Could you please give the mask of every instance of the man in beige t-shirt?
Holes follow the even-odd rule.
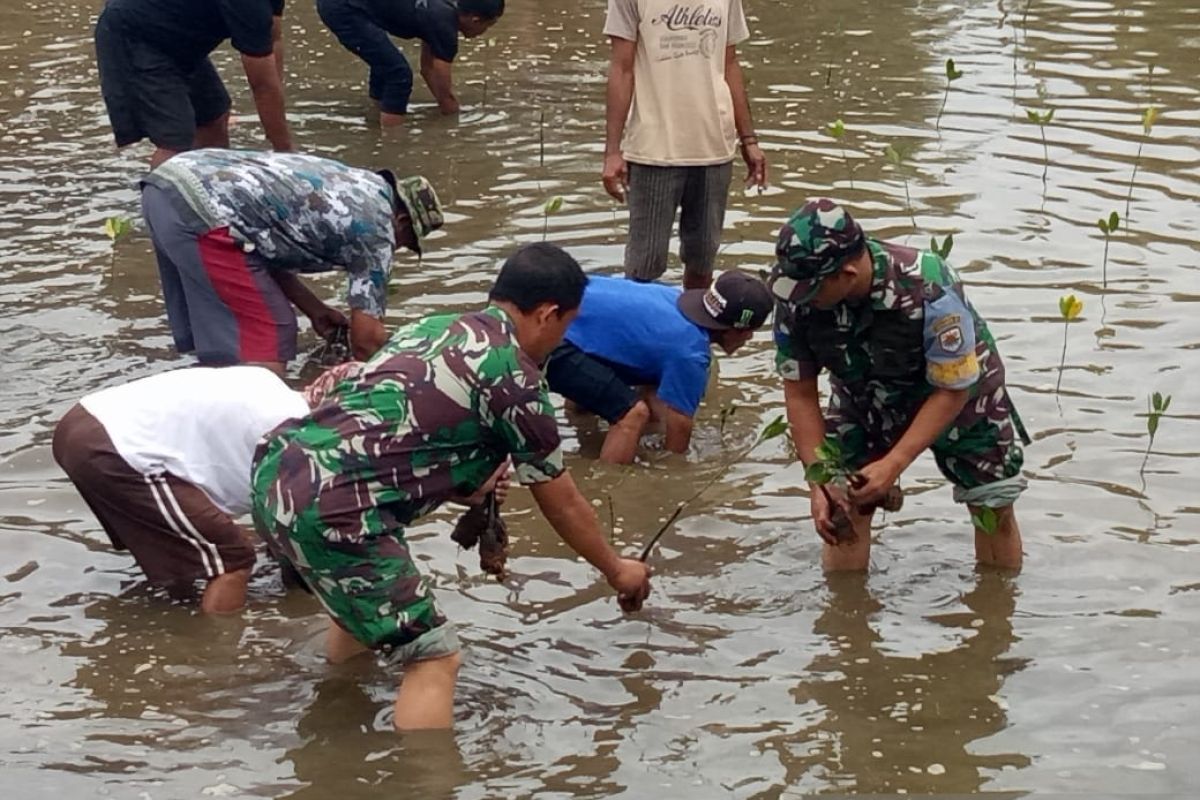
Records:
[[[763,187],[767,179],[766,161],[755,134],[735,45],[749,37],[741,0],[609,0],[605,32],[612,46],[607,92],[607,124],[603,180],[606,191],[620,202],[628,198],[631,225],[625,255],[626,277],[652,282],[664,273],[676,209],[680,211],[680,257],[684,264],[684,288],[706,288],[710,285],[721,234],[734,156],[739,146],[748,169],[747,183]]]

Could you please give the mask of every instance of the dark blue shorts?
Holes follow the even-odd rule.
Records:
[[[632,387],[651,383],[626,367],[589,354],[567,341],[563,341],[550,355],[544,367],[544,373],[550,390],[563,396],[582,408],[603,418],[611,424],[619,420],[640,400],[639,393]]]
[[[383,112],[396,114],[406,113],[413,86],[413,74],[407,59],[392,41],[386,30],[373,21],[361,3],[351,0],[317,0],[318,15],[344,47],[369,65],[369,93],[371,98],[380,102]]]

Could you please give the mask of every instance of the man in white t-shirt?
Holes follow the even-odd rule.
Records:
[[[354,361],[323,374],[304,394],[291,390],[273,371],[259,366],[199,367],[166,372],[87,395],[66,414],[54,430],[53,455],[87,503],[118,550],[128,549],[150,581],[172,587],[207,579],[200,609],[212,613],[229,613],[242,607],[254,557],[253,536],[236,523],[235,518],[249,511],[251,463],[260,438],[287,419],[305,417],[339,379],[359,368]]]
[[[612,49],[607,91],[607,121],[603,181],[606,191],[620,202],[628,197],[630,228],[625,254],[625,275],[635,280],[654,281],[664,273],[676,210],[680,211],[680,258],[684,265],[684,289],[707,288],[711,283],[723,222],[734,157],[739,146],[748,170],[747,185],[766,186],[768,168],[755,133],[735,45],[750,37],[740,0],[609,0],[604,33],[610,37]]]

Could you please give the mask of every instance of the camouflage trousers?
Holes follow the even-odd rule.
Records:
[[[1019,478],[1024,457],[1020,440],[1028,441],[1023,426],[1005,391],[1001,391],[982,401],[973,398],[931,446],[939,471],[955,486],[956,498],[977,496],[982,487]],[[852,390],[836,378],[831,381],[831,395],[825,419],[828,433],[840,440],[848,467],[858,469],[884,456],[904,434],[924,399],[924,395],[899,396],[883,391]]]
[[[344,542],[321,521],[315,508],[296,510],[289,525],[276,518],[255,486],[252,512],[256,529],[274,555],[289,562],[340,627],[364,645],[381,652],[388,661],[399,664],[442,657],[458,651],[457,637],[438,607],[427,583],[412,561],[403,530]]]

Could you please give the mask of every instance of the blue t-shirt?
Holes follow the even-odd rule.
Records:
[[[657,396],[674,409],[689,416],[694,415],[705,391],[711,357],[709,334],[706,330],[688,320],[675,304],[682,290],[654,283],[640,283],[621,278],[591,275],[584,294],[580,312],[566,332],[565,339],[585,352],[627,368],[657,387]]]

